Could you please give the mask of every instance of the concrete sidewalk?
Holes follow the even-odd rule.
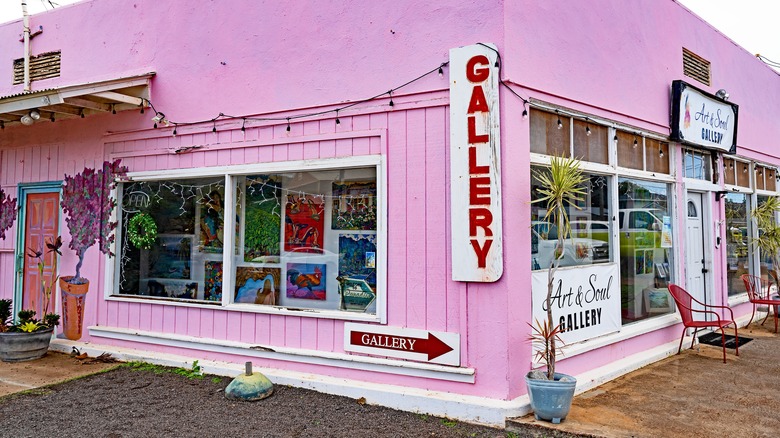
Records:
[[[13,393],[48,385],[91,374],[116,366],[116,364],[109,363],[91,362],[87,360],[80,360],[66,354],[49,351],[43,358],[31,361],[11,363],[0,362],[0,397]]]
[[[507,430],[516,432],[523,436],[538,436],[542,427],[542,435],[553,436],[559,431],[600,437],[699,437],[715,436],[736,437],[758,437],[777,436],[780,431],[780,337],[773,332],[774,326],[770,318],[764,327],[755,323],[739,330],[739,335],[754,339],[739,348],[740,356],[734,356],[734,349],[727,349],[727,363],[723,364],[721,348],[696,344],[694,350],[686,349],[679,355],[675,355],[626,375],[575,397],[571,412],[564,422],[559,425],[534,420],[533,415],[507,421]],[[683,347],[691,346],[688,341]]]

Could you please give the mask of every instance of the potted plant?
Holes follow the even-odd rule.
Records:
[[[546,364],[546,373],[536,370],[530,372],[525,376],[530,402],[536,418],[558,423],[566,417],[570,408],[576,385],[576,378],[555,371],[557,348],[557,344],[562,342],[559,336],[561,326],[554,323],[551,303],[556,273],[566,250],[566,239],[572,237],[567,207],[580,209],[575,202],[582,200],[585,191],[584,184],[586,179],[581,170],[579,161],[573,158],[552,157],[550,169],[534,171],[539,187],[538,191],[541,197],[533,202],[543,203],[547,210],[544,220],[558,229],[558,236],[548,273],[547,295],[545,300],[546,320],[540,323],[537,319],[534,325],[530,324],[533,333],[528,338],[533,343],[537,358]]]
[[[36,310],[20,310],[17,314],[17,320],[14,324],[11,318],[12,301],[8,299],[0,300],[0,360],[7,362],[14,362],[38,359],[47,353],[54,327],[59,326],[60,316],[55,313],[49,313],[53,289],[56,284],[58,277],[53,271],[49,278],[45,278],[44,251],[29,248],[27,256],[33,259],[37,259],[37,267],[41,284],[41,290],[43,298],[43,319],[35,319]],[[45,242],[49,253],[54,252],[59,253],[61,242],[59,236],[55,241]]]
[[[117,202],[111,195],[111,191],[116,188],[117,179],[126,176],[127,168],[120,165],[120,159],[113,162],[104,162],[101,170],[86,168],[80,173],[73,176],[65,175],[61,205],[66,216],[66,222],[71,238],[69,246],[78,256],[75,275],[60,277],[60,284],[62,299],[63,332],[69,340],[81,339],[82,331],[85,297],[89,287],[89,280],[81,276],[81,269],[86,251],[97,242],[101,252],[113,256],[110,249],[114,239],[113,231],[118,223],[110,219]]]

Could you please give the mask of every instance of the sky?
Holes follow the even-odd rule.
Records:
[[[778,28],[777,21],[780,16],[780,0],[677,0],[682,4],[718,29],[724,34],[753,54],[760,54],[780,65],[780,32]],[[0,0],[0,23],[2,23],[21,18],[21,0]],[[53,9],[50,2],[61,7],[81,0],[26,0],[28,4],[28,11],[33,14]],[[623,0],[628,4],[632,0]]]

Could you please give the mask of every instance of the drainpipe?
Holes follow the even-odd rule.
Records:
[[[30,33],[29,18],[26,0],[21,0],[21,3],[23,15],[24,39],[24,91],[31,91],[30,72]]]

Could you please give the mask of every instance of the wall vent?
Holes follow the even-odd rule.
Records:
[[[30,57],[30,80],[32,81],[58,77],[60,76],[61,51],[54,51]],[[14,76],[13,85],[22,84],[24,80],[24,60],[21,58],[13,61],[13,70]]]
[[[692,78],[708,86],[711,86],[711,63],[705,59],[688,50],[683,47],[683,71],[684,75]]]

